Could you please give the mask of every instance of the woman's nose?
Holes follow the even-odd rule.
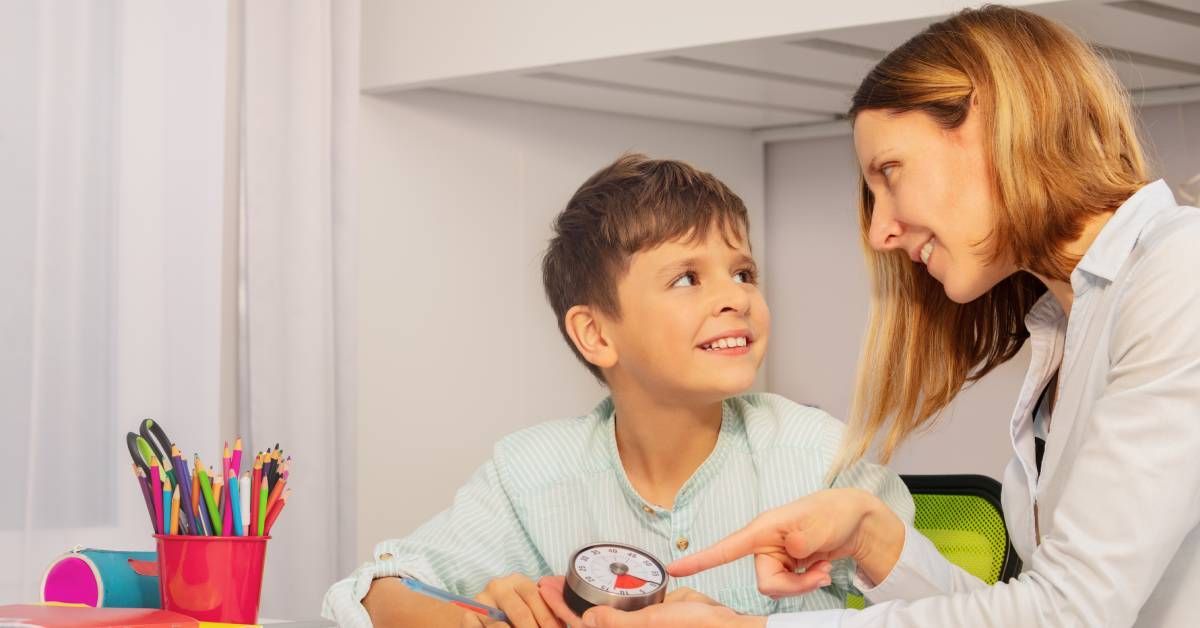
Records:
[[[871,247],[878,251],[889,251],[900,247],[900,237],[904,232],[903,226],[895,217],[890,208],[877,203],[873,209],[868,234],[868,241]]]

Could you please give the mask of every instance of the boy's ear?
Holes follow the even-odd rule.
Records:
[[[570,308],[564,316],[566,330],[578,351],[588,362],[602,369],[610,368],[617,363],[617,350],[605,332],[604,322],[597,312],[587,305],[577,305]]]

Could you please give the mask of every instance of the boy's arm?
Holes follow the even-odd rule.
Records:
[[[374,580],[366,597],[361,602],[374,626],[382,628],[393,626],[428,626],[432,628],[458,628],[462,622],[462,615],[466,612],[460,608],[415,592],[402,584],[399,578],[387,577]]]
[[[479,469],[457,494],[451,506],[404,539],[385,541],[376,546],[372,562],[366,563],[348,578],[332,586],[325,596],[322,615],[343,625],[368,626],[374,621],[382,625],[396,621],[403,625],[439,626],[439,621],[450,621],[449,626],[457,626],[462,613],[457,608],[409,591],[396,577],[407,576],[460,595],[475,596],[490,580],[519,572],[535,579],[550,572],[530,539],[517,515],[494,462],[489,462]]]

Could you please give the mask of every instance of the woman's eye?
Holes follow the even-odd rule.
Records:
[[[696,275],[689,272],[679,277],[672,285],[672,287],[687,287],[696,285]]]
[[[896,168],[896,164],[887,164],[879,168],[881,174],[886,178],[884,179],[890,179],[890,175],[895,168]]]
[[[741,283],[754,284],[756,279],[754,271],[746,269],[748,270],[737,271],[734,276],[735,280]]]

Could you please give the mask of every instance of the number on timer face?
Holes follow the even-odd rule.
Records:
[[[577,556],[573,566],[581,579],[591,585],[601,590],[616,596],[647,595],[659,588],[663,581],[663,575],[658,565],[650,558],[638,552],[625,548],[605,546],[588,549]]]

